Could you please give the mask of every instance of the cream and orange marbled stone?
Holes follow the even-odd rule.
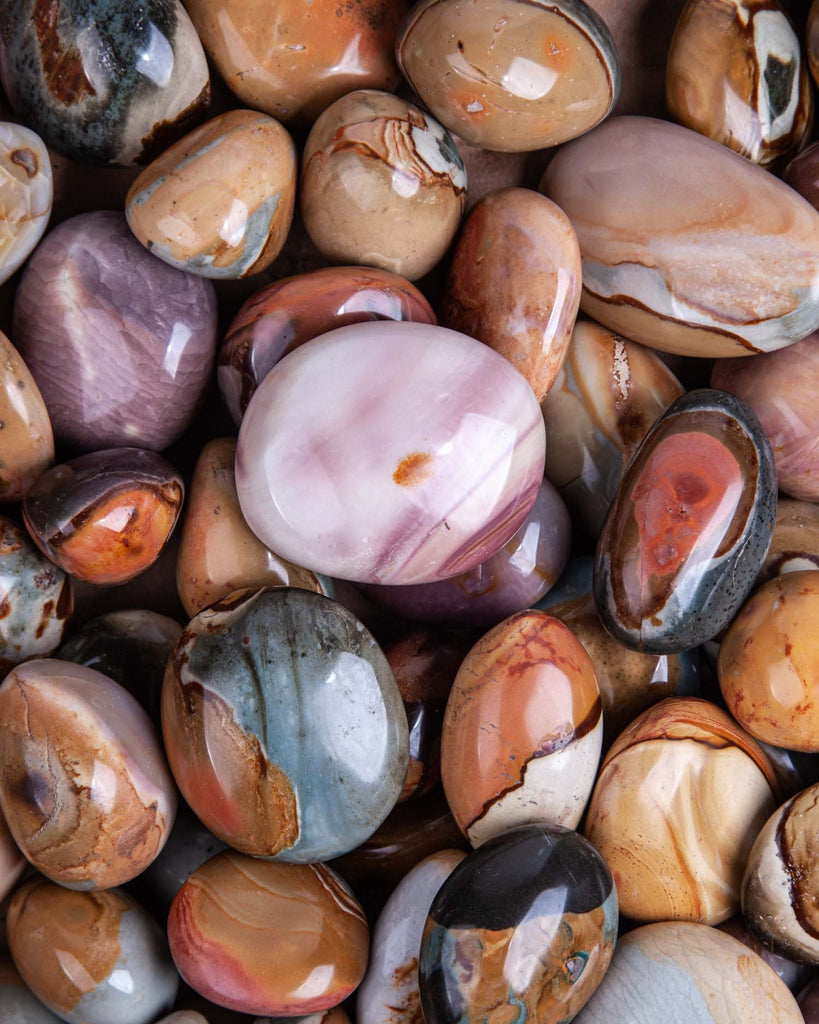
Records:
[[[819,752],[819,634],[816,625],[819,614],[819,570],[805,570],[775,577],[754,593],[743,607],[728,630],[720,646],[718,665],[720,687],[728,708],[740,724],[758,739],[776,746],[807,752]]]
[[[580,253],[575,233],[567,217],[556,205],[532,190],[508,187],[488,194],[472,209],[458,237],[442,307],[441,324],[476,338],[504,355],[527,379],[540,402],[549,390],[565,358],[580,301],[581,277]]]
[[[185,982],[216,1004],[245,1013],[295,1016],[323,1010],[341,1003],[359,984],[366,969],[370,935],[364,913],[350,890],[335,872],[323,864],[289,865],[264,862],[228,850],[210,859],[190,876],[175,898],[169,914],[168,933],[172,956]]]
[[[261,272],[279,255],[288,235],[295,205],[296,151],[288,131],[275,119],[251,110],[232,110],[205,123],[167,149],[134,181],[126,198],[125,211],[130,229],[149,251],[175,268],[210,278],[237,278]]]
[[[52,169],[46,147],[37,134],[22,125],[3,122],[0,126],[0,285],[4,282],[21,266],[43,235],[51,212],[53,196]]]
[[[38,659],[13,669],[0,688],[0,805],[11,833],[26,858],[42,873],[65,887],[80,889],[107,889],[135,878],[156,858],[168,837],[176,813],[176,792],[157,736],[145,710],[122,687],[93,669],[54,659]]]
[[[569,628],[553,617],[535,609],[515,614],[486,634],[465,657],[452,686],[444,718],[441,761],[443,786],[454,817],[474,847],[513,826],[542,821],[576,828],[594,783],[602,742],[602,717],[600,695],[591,658]]]
[[[737,356],[775,350],[804,338],[819,326],[819,215],[804,199],[773,176],[705,136],[682,127],[651,118],[620,117],[609,120],[594,131],[560,149],[548,167],[539,188],[567,213],[578,236],[583,266],[582,310],[595,320],[633,340],[668,352],[709,357]]]
[[[677,24],[668,57],[665,92],[669,109],[674,119],[732,149],[761,166],[768,166],[798,149],[812,125],[813,103],[809,74],[801,56],[800,42],[788,17],[778,0],[688,0]]]
[[[315,574],[277,555],[263,544],[248,527],[242,514],[236,490],[234,468],[236,445],[235,439],[221,438],[208,442],[197,461],[190,487],[177,562],[177,587],[185,612],[192,617],[205,607],[239,589],[278,585],[296,587],[322,593],[322,587]]]
[[[605,757],[589,804],[584,833],[611,866],[623,914],[638,921],[687,920],[716,925],[738,911],[739,893],[746,858],[760,828],[775,806],[777,792],[773,769],[762,748],[721,709],[699,698],[669,698],[640,715],[616,740]]]
[[[0,502],[15,501],[23,498],[31,486],[54,460],[54,439],[48,412],[36,383],[20,355],[5,335],[0,332]]]

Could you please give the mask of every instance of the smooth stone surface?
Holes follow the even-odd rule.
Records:
[[[84,890],[107,889],[132,880],[158,855],[171,830],[178,800],[158,738],[145,711],[121,686],[92,669],[53,659],[40,659],[11,670],[0,687],[0,806],[14,839],[27,859],[44,875],[65,887]]]
[[[779,497],[771,546],[756,584],[761,585],[776,576],[790,572],[819,569],[819,506],[814,503]]]
[[[577,234],[583,265],[582,311],[597,321],[639,343],[684,355],[727,357],[774,350],[801,339],[819,326],[819,216],[805,200],[771,175],[717,143],[689,129],[650,118],[614,117],[591,133],[561,149],[546,170],[540,189],[566,212]],[[716,278],[711,270],[716,260],[721,269]]]
[[[175,527],[184,500],[184,485],[181,477],[169,463],[155,452],[132,448],[117,448],[90,453],[53,467],[42,475],[30,489],[23,503],[23,516],[26,527],[37,545],[52,561],[75,578],[98,585],[111,585],[126,582],[147,569],[155,562]]]
[[[86,451],[126,445],[161,450],[180,437],[190,424],[209,381],[216,345],[216,304],[213,284],[165,265],[145,251],[129,231],[123,214],[106,211],[77,215],[47,234],[30,261],[16,291],[13,339],[41,391],[57,438]]]
[[[10,519],[0,516],[0,673],[5,674],[11,667],[31,658],[43,657],[53,652],[61,643],[73,611],[73,600],[70,581],[66,575],[37,551],[25,531]]]
[[[131,230],[148,251],[172,266],[208,278],[238,278],[262,272],[280,253],[286,240],[294,211],[296,179],[296,151],[289,133],[274,119],[250,110],[232,110],[208,121],[163,152],[133,183],[126,198],[125,213]]]
[[[342,606],[319,595],[290,587],[240,591],[198,614],[186,629],[167,668],[162,699],[162,724],[168,758],[182,794],[202,822],[221,839],[245,853],[303,863],[332,858],[355,848],[378,828],[398,799],[408,766],[407,723],[398,689],[383,653],[363,625]]]
[[[491,150],[526,151],[557,145],[588,131],[606,117],[615,102],[621,79],[616,48],[605,23],[581,0],[525,3],[520,0],[490,0],[478,6],[473,0],[423,0],[411,9],[395,42],[399,66],[414,91],[444,125],[464,139]]]
[[[393,54],[393,43],[405,8],[405,1],[367,0],[348,5],[335,0],[314,0],[309,4],[288,6],[272,18],[269,4],[264,0],[187,0],[186,6],[207,51],[229,88],[249,107],[263,111],[283,121],[312,122],[330,103],[356,89],[367,88],[392,90],[400,81]]]
[[[767,964],[736,940],[716,929],[685,922],[663,922],[642,927],[628,933],[620,939],[607,975],[584,1010],[576,1019],[576,1024],[699,1024],[745,1024],[749,1021],[764,1021],[768,1024],[803,1024],[796,1002],[784,984]]]
[[[548,394],[541,404],[547,435],[546,476],[559,490],[574,517],[580,520],[594,539],[598,536],[624,470],[648,430],[671,403],[683,393],[681,384],[657,354],[585,319],[575,325],[566,357]]]
[[[0,80],[14,110],[55,150],[74,159],[126,165],[148,161],[201,115],[210,100],[210,82],[205,55],[191,21],[178,0],[46,0],[8,0],[0,18]]]
[[[475,847],[516,825],[543,821],[573,829],[578,825],[592,789],[600,757],[603,728],[600,697],[593,664],[581,644],[567,626],[542,611],[519,611],[485,635],[470,651],[459,669],[448,700],[443,726],[441,756],[442,779],[447,799],[457,823]]]
[[[13,889],[26,868],[26,861],[13,839],[3,816],[0,813],[0,901],[4,900]],[[2,1001],[0,1001],[0,1009],[2,1006]]]
[[[808,63],[814,82],[819,86],[819,7],[814,0],[809,11],[806,29],[806,43]]]
[[[498,836],[467,857],[446,880],[433,901],[424,931],[419,962],[420,999],[427,1024],[477,1024],[494,1016],[513,1021],[554,1024],[573,1019],[603,978],[612,956],[618,925],[617,897],[607,865],[581,835],[559,827],[533,824],[517,828]]]
[[[712,387],[731,392],[747,403],[756,415],[771,444],[780,489],[792,497],[811,502],[819,501],[819,452],[815,441],[819,430],[819,409],[815,398],[819,381],[819,331],[791,346],[750,360],[716,360],[711,376]]]
[[[3,215],[0,230],[0,284],[6,281],[26,260],[43,235],[51,212],[53,195],[52,168],[45,145],[36,133],[20,125],[2,122],[0,126],[0,209]]]
[[[0,959],[0,1018],[6,1024],[59,1024],[59,1018],[55,1017],[30,991],[21,978],[11,959],[3,955]]]
[[[517,531],[499,551],[473,569],[446,580],[412,586],[364,586],[365,593],[379,605],[404,618],[433,624],[472,627],[495,625],[512,614],[536,604],[557,580],[568,558],[571,538],[571,524],[568,511],[556,490],[547,480],[543,480],[531,511]]]
[[[805,570],[775,577],[753,594],[736,617],[720,645],[718,665],[720,688],[729,710],[745,729],[757,738],[774,745],[806,752],[819,752],[819,640],[815,626],[819,608],[819,570]]]
[[[441,324],[473,337],[501,353],[527,378],[539,402],[547,395],[564,360],[579,307],[581,284],[580,253],[575,233],[567,217],[557,206],[536,192],[518,187],[494,191],[475,204],[460,232],[451,263],[441,314]]]
[[[733,620],[754,585],[770,545],[776,510],[776,475],[770,445],[751,409],[733,395],[703,388],[686,394],[675,402],[647,434],[623,476],[598,541],[595,559],[594,596],[600,619],[616,639],[633,649],[653,653],[675,653],[696,647],[718,635]]]
[[[804,1024],[817,1024],[819,1021],[819,979],[815,980],[800,993],[798,999],[798,1004],[804,1016]]]
[[[436,324],[436,317],[423,294],[406,279],[388,271],[365,267],[327,267],[279,280],[254,293],[243,305],[232,321],[219,351],[217,370],[217,379],[222,396],[236,424],[240,424],[246,407],[257,388],[270,370],[284,355],[315,337],[339,327],[375,320],[412,321]]]
[[[415,280],[432,270],[445,254],[455,234],[464,211],[467,180],[464,166],[450,132],[419,108],[391,94],[362,89],[337,100],[316,120],[309,134],[302,158],[300,205],[303,221],[313,243],[330,262],[371,265]]]
[[[588,808],[584,832],[612,869],[622,913],[636,921],[692,920],[716,925],[738,912],[740,883],[747,857],[757,833],[776,804],[776,783],[772,768],[763,750],[718,707],[698,698],[669,698],[640,715],[617,739],[604,758]]]
[[[8,917],[8,933],[11,956],[26,984],[43,1003],[70,1024],[153,1024],[157,1017],[170,1011],[180,982],[171,961],[164,936],[149,915],[122,889],[91,893],[73,892],[40,878],[34,878],[13,895]]]
[[[813,142],[792,159],[783,172],[783,181],[801,195],[816,209],[819,205],[819,142]]]
[[[373,935],[371,957],[366,975],[357,993],[356,1024],[415,1024],[422,1019],[418,981],[418,959],[424,927],[432,901],[443,883],[465,856],[461,850],[444,850],[424,859],[407,874],[394,891],[378,918]]]
[[[340,328],[293,352],[270,372],[249,405],[242,424],[237,451],[236,482],[244,517],[261,541],[281,555],[318,572],[348,580],[399,585],[430,582],[471,570],[497,551],[516,532],[531,509],[543,476],[544,430],[539,407],[525,379],[500,355],[466,336],[427,324],[371,323]],[[380,382],[374,394],[371,381]]]
[[[171,1014],[156,1022],[156,1024],[208,1024],[207,1020],[200,1014],[194,1011],[180,1011]]]
[[[169,943],[176,966],[188,984],[213,1002],[244,1013],[296,1016],[336,1006],[358,986],[366,970],[369,938],[364,912],[347,886],[332,870],[323,864],[287,865],[262,862],[230,851],[217,855],[195,871],[177,894],[171,909],[168,926]]]
[[[773,952],[751,931],[742,915],[738,915],[718,925],[719,930],[741,942],[767,963],[794,994],[798,993],[814,975],[814,968],[810,965],[799,963]]]
[[[49,416],[37,385],[20,355],[5,335],[0,332],[0,438],[2,454],[0,458],[0,502],[20,501],[32,485],[54,460],[54,440]]]
[[[767,167],[798,149],[812,126],[813,101],[808,70],[802,59],[800,43],[790,19],[777,0],[688,0],[677,24],[668,57],[666,88],[668,108],[674,119],[745,156],[754,163]]]
[[[314,573],[278,556],[262,544],[248,526],[242,514],[235,483],[235,463],[236,441],[231,438],[220,438],[209,442],[201,452],[195,467],[186,508],[176,570],[177,589],[186,612],[191,616],[236,590],[266,586],[291,586],[322,593],[322,586]]]

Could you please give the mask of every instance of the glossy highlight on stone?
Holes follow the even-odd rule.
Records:
[[[248,407],[239,436],[236,466],[237,489],[245,519],[260,539],[277,553],[315,571],[354,581],[402,585],[429,582],[471,570],[500,548],[517,531],[533,505],[543,475],[544,433],[541,412],[528,384],[507,361],[487,347],[458,333],[424,323],[369,323],[340,328],[293,352],[270,372]]]
[[[594,577],[594,593],[598,612],[606,628],[621,642],[634,649],[651,653],[673,653],[688,650],[714,637],[732,621],[753,586],[770,545],[776,510],[776,477],[770,445],[752,411],[743,402],[725,392],[703,389],[685,394],[672,405],[648,433],[623,476],[598,541]]]
[[[35,247],[44,233],[52,207],[53,189],[51,164],[45,145],[36,133],[18,124],[2,122],[0,126],[0,209],[2,216],[0,223],[0,285],[4,282],[19,268]]]
[[[216,1004],[244,1013],[296,1016],[336,1006],[356,988],[365,972],[370,941],[364,913],[347,885],[324,864],[289,865],[262,862],[230,851],[217,855],[195,871],[177,894],[169,915],[168,932],[171,951],[178,970],[190,986]]]
[[[399,65],[410,85],[441,123],[464,139],[491,150],[526,151],[557,145],[590,130],[610,112],[619,91],[620,73],[616,48],[605,22],[581,0],[524,1],[520,0],[490,0],[478,6],[471,0],[421,0],[409,12],[395,44]]]
[[[54,460],[54,440],[49,416],[37,385],[20,355],[4,334],[0,333],[0,486],[0,502],[20,501],[32,485]]]
[[[290,134],[274,119],[250,110],[232,110],[205,123],[163,152],[133,183],[126,198],[125,213],[131,230],[148,251],[174,267],[209,278],[238,278],[262,272],[279,254],[289,233],[295,201],[296,153]]]
[[[582,310],[593,319],[639,343],[670,352],[713,358],[748,355],[778,349],[805,337],[819,326],[819,215],[807,202],[771,175],[697,132],[651,118],[617,117],[561,149],[549,165],[540,189],[564,210],[578,235],[583,267]]]
[[[603,978],[612,956],[618,925],[618,899],[606,864],[581,835],[559,827],[534,824],[520,827],[494,838],[461,862],[446,880],[433,901],[425,927],[419,961],[419,979],[422,1009],[427,1024],[476,1024],[496,1017],[530,1024],[557,1024],[574,1018]]]

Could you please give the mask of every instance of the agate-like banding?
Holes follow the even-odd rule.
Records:
[[[342,328],[301,347],[272,369],[249,405],[240,430],[236,467],[237,490],[246,521],[264,543],[283,556],[315,571],[354,581],[405,585],[443,579],[474,568],[508,541],[528,515],[542,480],[545,445],[541,411],[527,382],[506,360],[486,346],[457,333],[427,324],[371,323]]]
[[[53,192],[51,163],[45,145],[36,133],[20,125],[2,122],[0,126],[0,210],[2,214],[0,221],[0,284],[6,281],[21,265],[30,254],[44,233],[51,212]]]
[[[819,326],[819,215],[807,202],[773,176],[710,139],[688,129],[651,118],[615,118],[557,152],[546,172],[540,188],[566,212],[578,236],[583,266],[582,310],[599,322],[637,342],[678,354],[714,357],[747,355],[780,348],[807,336]]]

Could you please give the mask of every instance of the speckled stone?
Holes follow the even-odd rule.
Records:
[[[0,284],[6,281],[26,260],[44,233],[51,211],[53,194],[52,169],[47,150],[39,136],[29,129],[17,124],[2,122],[0,126],[0,209],[3,215],[0,224]]]
[[[54,439],[49,416],[37,385],[20,355],[7,338],[0,331],[0,451],[0,500],[8,502],[21,500],[32,485],[54,460]]]

